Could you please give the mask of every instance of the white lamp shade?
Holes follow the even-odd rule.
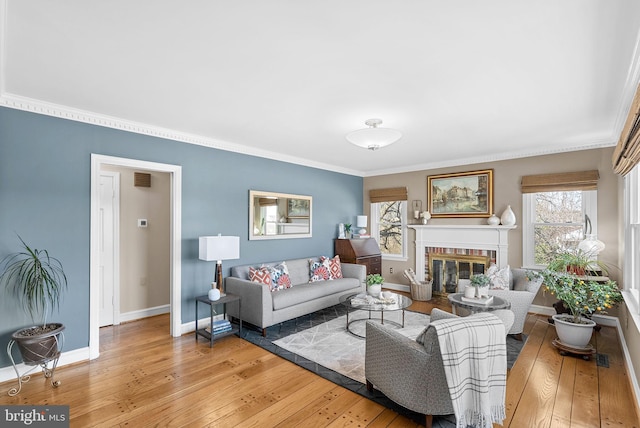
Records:
[[[199,238],[199,259],[201,260],[210,261],[238,259],[240,257],[239,252],[239,236],[219,236],[203,236]]]
[[[354,131],[348,134],[346,138],[349,142],[360,147],[375,150],[392,144],[400,139],[402,135],[401,132],[393,129],[385,128],[378,128],[372,127]]]
[[[605,247],[605,245],[602,241],[598,240],[596,236],[592,234],[588,234],[578,245],[578,249],[582,251],[592,257],[596,257]]]
[[[367,216],[363,215],[358,215],[356,219],[356,226],[361,228],[366,227],[367,227]]]

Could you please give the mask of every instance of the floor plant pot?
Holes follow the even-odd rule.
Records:
[[[51,323],[44,326],[34,326],[21,329],[12,334],[12,339],[17,343],[24,365],[36,365],[45,363],[58,357],[61,350],[61,344],[59,336],[65,328],[63,324],[57,323]]]
[[[552,316],[556,329],[557,334],[560,341],[563,345],[578,349],[585,349],[589,344],[596,323],[588,318],[580,317],[581,323],[576,323],[572,322],[574,317],[569,314],[557,314]]]

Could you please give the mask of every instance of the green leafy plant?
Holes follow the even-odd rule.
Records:
[[[475,274],[471,279],[470,281],[471,285],[475,286],[476,287],[483,287],[489,285],[490,281],[490,279],[487,275],[483,274]]]
[[[381,286],[384,282],[384,278],[379,274],[370,274],[366,276],[366,285],[368,286],[380,284]]]
[[[346,223],[345,225],[344,223],[345,232],[351,232],[351,230],[352,224]]]
[[[60,261],[50,256],[47,250],[32,249],[18,235],[24,250],[9,255],[2,260],[1,265],[5,268],[0,276],[0,284],[23,304],[35,323],[37,317],[41,317],[43,327],[46,323],[47,313],[55,308],[59,308],[62,293],[67,287],[67,279]]]
[[[544,287],[563,302],[564,306],[569,309],[573,317],[573,323],[580,323],[580,318],[584,316],[588,316],[594,313],[606,313],[606,310],[615,307],[622,299],[622,295],[615,281],[609,280],[605,282],[600,282],[585,280],[572,273],[566,272],[560,272],[553,270],[547,269],[541,273],[544,279]]]
[[[599,269],[606,275],[608,272],[608,267],[605,263],[593,258],[591,254],[580,250],[576,250],[574,251],[563,251],[556,254],[552,259],[547,266],[548,270],[560,272],[569,272],[578,275],[585,275],[588,270]]]

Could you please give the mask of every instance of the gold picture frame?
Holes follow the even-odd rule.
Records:
[[[490,217],[493,213],[493,169],[482,170],[448,174],[432,175],[427,177],[427,205],[433,219],[439,218]]]

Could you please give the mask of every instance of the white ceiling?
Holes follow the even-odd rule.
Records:
[[[242,152],[364,176],[615,145],[640,77],[638,45],[640,25],[640,0],[459,0],[455,1],[413,0],[304,0],[194,0],[186,2],[171,0],[0,0],[3,21],[0,79],[0,104]],[[373,152],[350,145],[343,136],[360,127],[370,118],[383,118],[383,126],[400,130],[404,137],[396,144]]]

